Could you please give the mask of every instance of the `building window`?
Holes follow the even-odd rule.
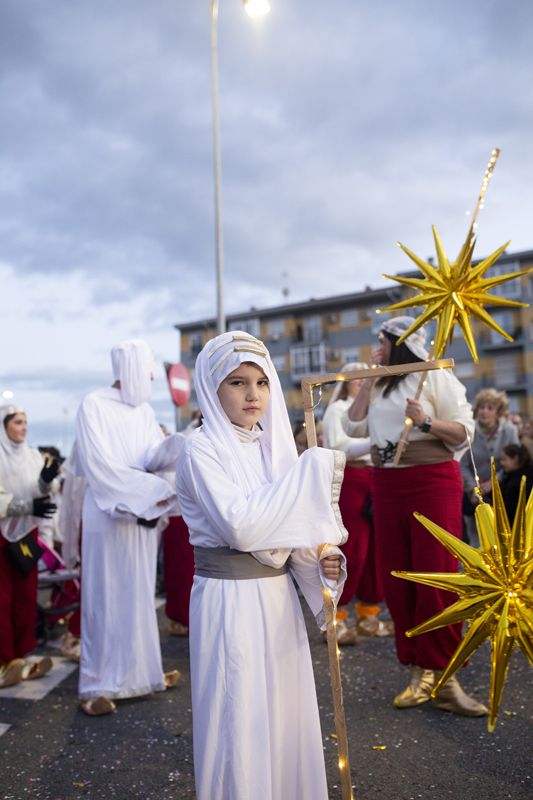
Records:
[[[278,318],[276,319],[272,319],[267,321],[266,326],[266,336],[268,340],[277,341],[284,336],[285,332],[285,318]]]
[[[202,348],[202,337],[201,333],[193,333],[189,335],[189,349],[190,355],[196,357]]]
[[[512,311],[500,311],[494,313],[491,315],[496,323],[504,330],[511,335],[513,334],[513,315]],[[500,344],[505,341],[501,334],[491,329],[489,335],[491,344]]]
[[[454,370],[453,370],[457,378],[462,379],[467,379],[475,377],[476,372],[474,363],[471,361],[456,361],[455,363]]]
[[[318,315],[314,315],[303,319],[303,340],[312,344],[319,343],[322,337],[322,330],[321,317]]]
[[[324,343],[319,345],[292,347],[290,353],[291,376],[295,379],[308,374],[317,374],[326,372],[326,349]]]
[[[506,356],[500,356],[497,360],[497,362],[494,381],[497,388],[507,388],[512,387],[516,384],[517,380],[516,359],[514,355],[510,355]]]
[[[283,355],[277,355],[271,356],[272,362],[275,368],[279,372],[283,372],[286,368],[286,357],[283,353]]]
[[[350,347],[342,349],[342,363],[360,362],[360,347]]]
[[[517,277],[491,289],[489,292],[495,296],[511,299],[520,299],[522,294],[522,289],[520,277]],[[520,264],[516,262],[509,264],[497,264],[488,270],[484,277],[487,278],[494,278],[506,274],[516,272],[520,270]]]
[[[228,323],[228,330],[232,331],[235,330],[239,330],[244,331],[257,338],[260,338],[260,322],[258,317],[253,318],[249,318],[237,320],[234,320]]]
[[[340,313],[340,325],[345,328],[358,326],[359,322],[359,315],[358,310],[352,309],[350,310],[345,310]]]

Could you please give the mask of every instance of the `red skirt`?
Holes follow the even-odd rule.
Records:
[[[194,553],[193,548],[189,541],[189,532],[187,526],[182,517],[170,517],[169,524],[163,533],[163,559],[164,581],[166,597],[166,614],[170,619],[187,626],[189,625],[189,601],[194,575]]]
[[[394,622],[397,653],[401,663],[429,669],[445,669],[461,639],[461,624],[449,626],[408,639],[405,632],[447,607],[457,599],[456,594],[393,577],[390,570],[445,572],[458,572],[458,562],[437,539],[414,518],[413,511],[419,512],[460,539],[462,534],[462,482],[459,462],[449,461],[443,463],[399,468],[380,468],[373,471],[372,488],[374,522],[380,562],[383,570],[386,602]]]
[[[370,515],[371,481],[372,467],[354,467],[346,466],[339,502],[343,522],[349,533],[348,541],[340,547],[346,558],[348,574],[339,603],[344,606],[356,598],[367,603],[380,603],[384,598],[383,582],[377,556],[376,540]]]
[[[7,554],[6,541],[0,533],[0,664],[8,662],[16,658],[23,658],[37,646],[36,638],[38,574],[36,566],[25,576],[16,568]],[[31,533],[36,539],[38,532],[35,528]]]

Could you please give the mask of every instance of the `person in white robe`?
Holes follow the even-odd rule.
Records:
[[[183,437],[177,434],[165,439],[149,403],[154,367],[153,355],[143,340],[126,340],[111,350],[114,386],[92,392],[82,402],[76,418],[77,473],[83,475],[87,481],[82,520],[82,553],[81,644],[79,694],[81,707],[87,714],[98,715],[116,710],[114,700],[144,695],[175,685],[179,672],[163,673],[156,611],[154,602],[158,540],[156,527],[158,518],[173,511],[177,494],[168,481],[154,473],[174,468]]]
[[[33,563],[30,545],[38,544],[38,534],[43,520],[52,516],[57,508],[50,495],[58,489],[56,479],[60,464],[53,459],[47,464],[41,453],[26,443],[27,423],[25,409],[11,404],[0,407],[0,688],[7,688],[23,680],[42,677],[52,668],[52,660],[47,656],[32,660],[25,657],[37,646],[36,635],[38,578],[37,563]],[[29,559],[28,569],[22,570],[10,553],[14,545]],[[43,551],[39,546],[36,553]]]
[[[194,545],[196,570],[190,602],[190,644],[195,784],[197,800],[326,800],[328,795],[320,723],[307,632],[294,580],[299,586],[319,625],[324,629],[323,588],[327,588],[335,599],[345,579],[344,560],[337,546],[348,537],[337,506],[345,459],[344,453],[313,447],[298,458],[279,379],[264,343],[246,333],[233,330],[210,341],[198,356],[195,371],[195,386],[204,421],[201,427],[188,438],[178,460],[177,485],[180,507]]]

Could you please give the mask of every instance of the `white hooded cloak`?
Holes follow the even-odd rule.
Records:
[[[148,402],[154,361],[148,346],[141,340],[128,340],[112,349],[113,378],[120,381],[120,388],[104,388],[91,393],[82,402],[76,419],[76,446],[73,470],[87,480],[82,519],[82,603],[80,679],[79,693],[82,700],[94,697],[123,698],[165,689],[154,598],[158,541],[157,530],[138,525],[137,518],[154,519],[172,511],[176,502],[175,492],[168,482],[154,473],[160,470],[174,468],[183,437],[175,435],[165,439]]]

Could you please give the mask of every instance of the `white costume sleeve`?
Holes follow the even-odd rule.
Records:
[[[340,423],[343,430],[348,437],[358,438],[367,437],[369,432],[368,427],[368,418],[366,417],[359,421],[353,421],[349,419],[347,410],[341,415]]]
[[[435,411],[436,418],[443,421],[454,421],[463,425],[468,435],[473,439],[475,425],[470,404],[467,400],[465,387],[461,384],[451,370],[436,370],[429,373],[424,389],[424,394],[431,403]],[[467,443],[467,435],[464,442],[457,446],[445,445],[451,450],[462,450]]]
[[[346,403],[340,400],[337,400],[329,405],[324,415],[323,422],[323,429],[325,441],[325,446],[329,448],[343,451],[346,455],[348,459],[355,460],[367,455],[370,451],[370,439],[366,437],[362,438],[356,438],[347,435],[342,423],[342,419],[346,409],[350,407],[351,403]]]
[[[145,469],[149,472],[158,473],[156,472],[175,471],[177,459],[185,441],[185,435],[177,433],[167,437],[157,444],[147,455],[145,463]]]
[[[313,448],[303,453],[283,477],[275,482],[263,485],[246,497],[241,489],[228,476],[209,441],[194,437],[188,439],[185,456],[178,466],[177,478],[178,496],[183,516],[191,531],[195,530],[199,508],[208,528],[223,542],[233,548],[247,552],[280,548],[314,547],[322,543],[341,544],[348,538],[337,506],[345,460],[344,454],[321,448]]]
[[[329,590],[335,606],[341,594],[347,576],[346,559],[341,550],[335,546],[328,545],[321,550],[320,560],[331,555],[341,555],[341,574],[338,581],[333,581],[325,578],[320,567],[317,548],[296,549],[292,552],[289,559],[290,570],[315,617],[317,624],[324,630],[326,626],[323,605],[323,589]]]
[[[97,405],[89,395],[81,404],[76,423],[77,454],[97,505],[100,509],[114,518],[118,518],[127,513],[147,519],[158,518],[174,506],[175,494],[168,482],[157,476],[121,462],[116,457],[111,436],[106,436],[98,422],[99,418]]]

